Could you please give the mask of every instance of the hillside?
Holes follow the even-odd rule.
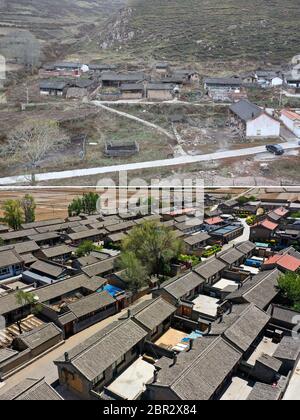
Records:
[[[105,30],[99,34],[98,42],[102,49],[107,52],[118,51],[118,55],[129,56],[133,59],[138,58],[177,61],[222,60],[220,61],[235,60],[278,62],[290,58],[295,54],[300,52],[299,24],[300,18],[299,0],[226,0],[170,0],[166,1],[156,0],[128,0],[128,7],[111,20]]]
[[[101,30],[105,21],[109,18],[125,4],[127,0],[0,0],[0,48],[1,46],[1,37],[11,33],[17,29],[26,30],[30,31],[33,35],[45,45],[54,44],[58,45],[58,50],[63,50],[61,43],[65,44],[69,44],[73,43],[95,29]]]

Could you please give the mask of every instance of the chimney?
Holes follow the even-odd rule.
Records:
[[[158,371],[159,370],[155,369],[153,379],[153,383],[157,383],[158,377]]]
[[[131,308],[130,310],[129,308],[127,312],[128,318],[128,319],[131,318],[132,314]]]
[[[189,347],[188,351],[191,351],[193,348],[194,343],[194,339],[190,339],[189,342]]]
[[[229,302],[229,310],[228,314],[231,314],[232,312],[233,305],[232,302]]]
[[[223,314],[221,314],[219,318],[219,323],[222,323],[223,319]]]
[[[69,353],[67,352],[64,353],[65,362],[68,362],[69,360]]]
[[[175,366],[177,362],[177,354],[175,351],[173,355],[174,357],[173,358],[173,362],[171,366]]]
[[[209,335],[211,331],[212,327],[212,323],[209,323],[208,330],[207,331],[207,335]]]

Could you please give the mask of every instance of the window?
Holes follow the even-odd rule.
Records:
[[[0,276],[2,276],[10,273],[10,269],[7,267],[3,268],[1,268],[0,271]]]
[[[261,136],[261,130],[259,130],[261,129],[257,130],[257,136]]]

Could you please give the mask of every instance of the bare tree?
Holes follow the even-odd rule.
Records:
[[[40,162],[52,152],[62,149],[69,141],[65,134],[61,131],[57,122],[50,120],[28,120],[9,133],[7,144],[2,152],[3,154],[23,163],[29,169],[31,176],[31,183],[35,185],[35,174]]]

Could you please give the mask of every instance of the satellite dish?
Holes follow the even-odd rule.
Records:
[[[85,65],[82,65],[81,70],[83,73],[89,72],[89,66]]]

